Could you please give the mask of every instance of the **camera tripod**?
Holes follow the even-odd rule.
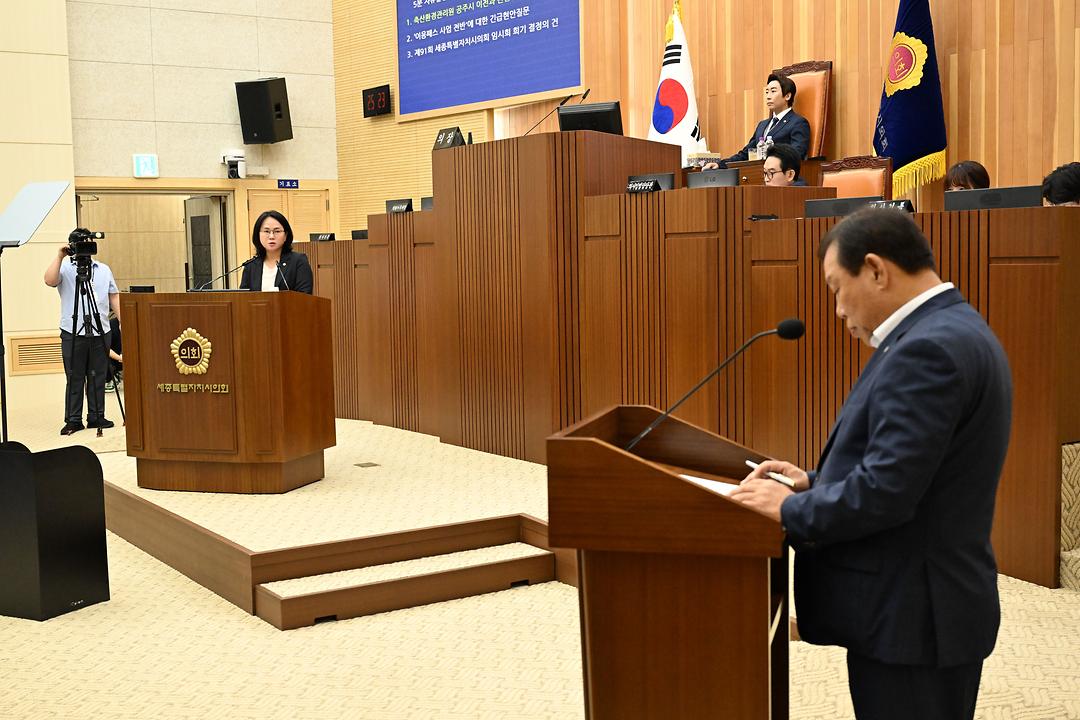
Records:
[[[92,345],[95,334],[106,360],[106,382],[109,371],[109,348],[105,343],[105,334],[92,285],[92,261],[89,256],[77,255],[71,259],[76,268],[75,290],[73,299],[72,318],[73,341],[72,352],[74,352],[74,344],[83,332]],[[96,437],[102,437],[104,428],[100,425],[105,421],[105,407],[97,408],[97,370],[93,367],[92,352],[87,352],[85,378],[93,389],[92,393],[87,393],[87,415],[99,418]],[[126,416],[118,386],[114,384],[114,390],[121,414],[122,422],[126,422]],[[83,311],[80,317],[80,305]]]

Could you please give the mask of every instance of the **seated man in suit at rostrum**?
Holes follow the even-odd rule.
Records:
[[[805,186],[806,182],[800,178],[801,164],[797,151],[788,144],[778,144],[770,147],[767,152],[763,167],[763,173],[764,185],[772,187]]]
[[[765,93],[766,105],[770,113],[769,117],[759,122],[753,135],[741,150],[719,163],[707,163],[703,169],[714,169],[718,167],[726,167],[729,162],[748,160],[750,150],[757,148],[760,141],[771,137],[773,144],[788,144],[796,150],[800,159],[805,159],[808,151],[810,138],[810,127],[808,121],[792,110],[797,90],[796,84],[788,77],[770,73],[768,78]]]
[[[824,237],[818,250],[826,283],[851,334],[875,349],[842,407],[812,473],[782,461],[764,461],[730,496],[780,522],[796,552],[794,588],[800,636],[807,642],[846,647],[850,690],[856,717],[863,719],[963,720],[974,716],[983,661],[994,649],[1000,620],[996,562],[990,540],[996,493],[1010,435],[1012,387],[1008,362],[1002,347],[980,314],[936,274],[931,246],[908,214],[886,209],[864,209],[840,222]],[[772,470],[795,480],[795,491],[763,475]]]

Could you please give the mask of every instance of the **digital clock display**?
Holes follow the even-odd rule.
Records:
[[[363,90],[363,113],[365,118],[388,114],[393,111],[390,90],[390,84]]]

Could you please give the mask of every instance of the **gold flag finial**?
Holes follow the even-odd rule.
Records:
[[[677,15],[682,21],[681,13],[680,0],[675,0],[673,6],[672,12],[667,22],[665,30],[665,44],[670,44],[673,38],[674,30],[674,19]]]

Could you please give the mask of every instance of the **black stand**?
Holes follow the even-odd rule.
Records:
[[[16,442],[0,445],[0,464],[4,469],[0,482],[0,615],[41,621],[94,604],[110,599],[105,526],[103,473],[97,457],[85,446],[75,446],[33,454]]]
[[[104,331],[92,286],[92,262],[89,257],[77,257],[71,260],[76,264],[76,285],[73,300],[72,317],[73,345],[84,330],[87,337],[93,337],[96,331],[106,362],[106,382],[109,374],[109,349],[104,340]],[[92,368],[92,356],[88,351],[86,372],[84,376],[95,388],[92,394],[95,406],[97,401],[96,391],[96,372]],[[90,406],[91,394],[87,394],[87,414],[99,417],[99,423],[105,420],[105,407],[98,409]],[[126,422],[126,416],[118,388],[114,383],[114,389],[121,413],[122,422]],[[83,311],[81,326],[79,322],[80,299]],[[101,437],[104,429],[99,424],[96,436]]]

